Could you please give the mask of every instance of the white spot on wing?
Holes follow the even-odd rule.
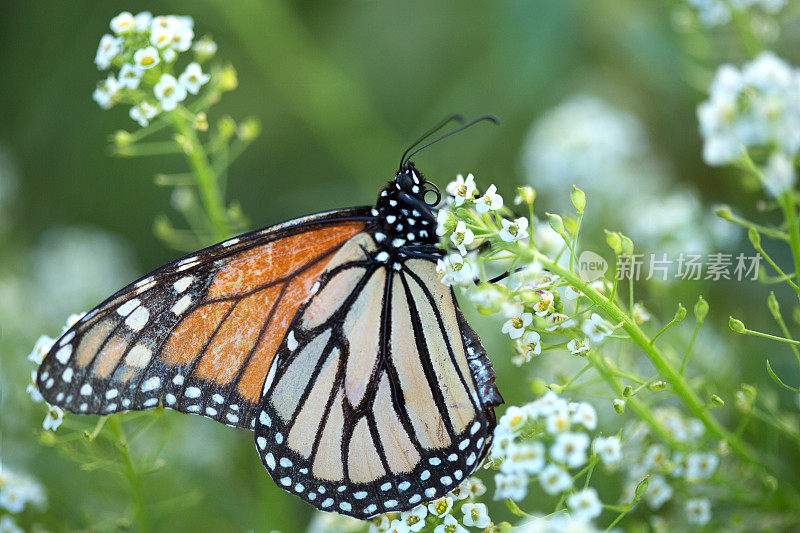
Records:
[[[290,331],[290,332],[287,337],[287,346],[290,351],[294,351],[298,346],[298,343],[295,337],[294,332],[295,331]]]
[[[141,390],[145,392],[151,391],[159,388],[161,383],[160,377],[155,376],[146,380],[142,383]]]
[[[174,290],[178,293],[185,291],[191,284],[194,280],[194,276],[184,276],[175,282],[173,285]]]
[[[134,298],[124,303],[117,308],[117,313],[122,316],[126,316],[129,314],[141,304],[140,300]]]
[[[146,325],[150,315],[148,310],[141,305],[128,315],[124,323],[131,329],[135,331],[140,331]]]
[[[171,311],[177,316],[181,315],[189,306],[192,302],[192,297],[188,294],[182,297],[172,306]]]
[[[67,364],[71,355],[73,350],[71,345],[65,345],[57,351],[55,356],[58,361],[62,364]]]

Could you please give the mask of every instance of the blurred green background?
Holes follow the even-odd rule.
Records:
[[[373,202],[380,187],[392,176],[404,147],[447,113],[497,114],[501,126],[481,125],[414,158],[427,177],[443,186],[458,173],[473,172],[484,186],[495,182],[510,204],[515,186],[528,180],[522,161],[526,137],[532,124],[549,109],[577,93],[591,94],[639,118],[657,159],[667,163],[673,184],[690,184],[705,205],[725,201],[748,213],[760,195],[746,191],[727,173],[708,169],[702,162],[694,109],[720,58],[740,59],[741,52],[724,32],[711,40],[693,38],[674,29],[672,3],[631,0],[450,2],[329,2],[266,0],[170,2],[26,2],[7,0],[0,7],[0,174],[8,201],[0,204],[0,338],[2,462],[35,475],[48,489],[49,511],[28,519],[56,532],[100,522],[111,529],[128,501],[119,481],[100,471],[83,471],[73,462],[36,443],[44,407],[30,402],[23,390],[32,366],[24,359],[40,333],[56,336],[67,313],[86,310],[116,288],[179,255],[153,236],[153,220],[163,212],[174,216],[168,190],[153,185],[154,173],[184,171],[181,157],[120,158],[108,156],[108,137],[119,128],[134,129],[124,107],[103,111],[90,98],[100,74],[92,62],[99,38],[119,11],[186,14],[194,18],[196,36],[210,34],[219,45],[218,58],[236,67],[240,87],[214,108],[211,123],[226,113],[238,119],[255,115],[263,125],[262,135],[231,169],[227,198],[240,202],[255,228],[312,212]],[[252,449],[251,434],[227,429],[207,420],[165,412],[141,446],[164,457],[167,466],[146,478],[151,500],[166,502],[155,523],[170,530],[301,531],[311,516],[311,508],[273,485]],[[652,286],[640,295],[650,309],[668,318],[681,298],[689,307],[701,291],[710,302],[718,336],[708,342],[708,363],[725,361],[723,378],[763,382],[763,344],[739,342],[732,353],[726,315],[749,313],[748,326],[758,327],[767,290],[755,284],[697,283]],[[537,361],[521,373],[510,365],[511,346],[500,337],[497,320],[473,318],[496,363],[500,386],[509,404],[529,400],[528,378],[557,375],[559,369]],[[596,231],[628,206],[619,204],[596,210]],[[786,29],[780,44],[791,60],[798,36]],[[727,253],[746,249],[736,235],[728,240]],[[98,247],[78,246],[87,231]],[[777,368],[789,368],[786,354],[775,357]],[[549,209],[544,196],[537,208],[540,216]],[[181,514],[175,497],[192,506]],[[92,424],[72,417],[69,424]],[[500,506],[495,519],[507,518]],[[602,240],[588,247],[603,250]]]

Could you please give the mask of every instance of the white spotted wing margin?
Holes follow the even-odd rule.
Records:
[[[253,297],[283,282],[284,289],[305,271],[331,259],[339,247],[313,258],[294,271],[282,273],[276,282],[264,283],[240,295],[213,295],[211,289],[227,266],[253,249],[348,222],[371,222],[370,208],[350,208],[305,217],[236,237],[169,263],[119,291],[85,315],[57,340],[39,368],[36,384],[47,402],[79,414],[110,414],[123,411],[149,409],[159,405],[186,413],[202,415],[228,425],[252,430],[258,405],[258,398],[266,370],[260,375],[254,401],[241,394],[239,386],[258,343],[254,342],[251,349],[241,348],[242,358],[235,359],[228,347],[233,343],[219,342],[219,375],[200,374],[198,366],[217,340],[236,340],[226,328]],[[184,360],[166,357],[164,349],[193,312],[209,309],[207,316],[208,336],[201,336],[189,328],[185,344],[195,351]],[[258,340],[264,337],[285,292],[276,289],[272,299],[263,306],[266,310],[252,320]]]
[[[257,450],[270,475],[279,486],[323,510],[333,511],[363,519],[384,512],[406,510],[452,491],[479,466],[488,449],[495,424],[493,407],[502,401],[494,385],[494,374],[478,339],[459,314],[452,291],[440,283],[432,260],[400,258],[384,261],[366,232],[352,239],[337,254],[321,277],[317,293],[298,310],[267,378],[255,430]]]

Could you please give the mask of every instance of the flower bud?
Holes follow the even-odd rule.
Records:
[[[723,204],[715,207],[714,210],[714,214],[719,217],[726,220],[730,220],[734,217],[731,208],[727,205]]]
[[[624,255],[632,256],[634,248],[633,241],[628,237],[620,233],[621,241],[621,250]]]
[[[681,304],[679,304],[678,308],[674,316],[674,320],[676,323],[681,321],[686,317],[687,311],[685,307]]]
[[[744,323],[741,321],[732,317],[729,317],[729,325],[730,329],[737,333],[745,333],[746,329]]]
[[[208,123],[207,116],[205,112],[199,112],[195,117],[193,123],[193,127],[195,130],[204,132],[208,130]]]
[[[701,295],[698,299],[694,307],[694,313],[697,323],[702,323],[707,315],[709,310],[709,306],[708,304]]]
[[[604,230],[606,235],[606,242],[616,255],[620,255],[622,248],[622,243],[620,234],[616,232],[611,232],[607,230]]]
[[[751,227],[748,231],[748,237],[755,249],[760,249],[761,238],[759,233],[756,229]]]
[[[619,414],[623,414],[625,410],[625,406],[626,404],[624,400],[620,399],[614,399],[612,403],[614,410]]]
[[[529,186],[523,186],[517,188],[517,195],[515,199],[515,203],[519,204],[520,203],[533,204],[535,199],[536,195],[535,189]]]
[[[547,388],[558,394],[562,393],[564,388],[564,387],[558,384],[551,384],[547,386]]]
[[[623,397],[628,397],[632,396],[633,392],[633,390],[632,386],[628,385],[626,386],[625,386],[622,393]]]
[[[565,233],[563,221],[562,217],[556,214],[546,213],[549,219],[549,224],[552,229],[559,234],[562,235]]]
[[[261,125],[259,121],[255,118],[251,118],[246,120],[240,124],[237,133],[240,139],[247,141],[250,141],[256,138],[260,134],[261,130]]]
[[[647,490],[649,482],[649,477],[645,477],[636,487],[635,489],[633,501],[634,504],[640,501],[645,494]]]
[[[586,199],[585,194],[582,190],[573,185],[573,190],[571,194],[571,201],[573,206],[579,214],[583,214],[586,203]]]
[[[230,65],[228,65],[220,71],[219,76],[219,85],[223,91],[230,91],[236,89],[238,85],[238,78],[236,70]]]
[[[719,396],[715,394],[711,394],[711,403],[716,407],[723,407],[725,404],[724,400]]]
[[[774,292],[771,291],[768,300],[768,307],[772,315],[777,319],[781,316],[780,307]]]
[[[657,392],[665,390],[667,386],[666,382],[662,380],[660,380],[652,383],[647,387],[652,391]]]

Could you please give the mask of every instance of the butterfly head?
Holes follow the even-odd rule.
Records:
[[[379,219],[379,232],[375,235],[380,244],[386,243],[394,248],[406,245],[428,245],[437,243],[438,239],[435,232],[436,226],[435,206],[439,203],[441,196],[435,185],[425,179],[415,167],[413,162],[407,162],[396,174],[393,180],[389,181],[380,194],[373,214]]]

